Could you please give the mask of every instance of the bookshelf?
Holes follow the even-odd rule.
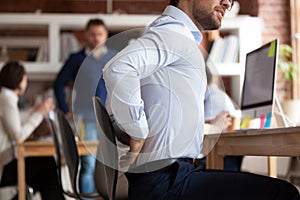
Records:
[[[52,81],[63,64],[60,60],[61,55],[60,48],[60,37],[63,31],[76,30],[82,30],[89,19],[98,17],[103,19],[106,23],[110,31],[115,33],[134,28],[146,26],[159,15],[99,14],[56,14],[26,13],[22,14],[10,13],[4,13],[0,15],[0,49],[2,50],[3,46],[7,47],[32,48],[44,49],[44,57],[43,61],[35,62],[28,61],[24,62],[30,80],[45,80]],[[235,101],[239,103],[240,93],[242,88],[245,59],[246,53],[260,46],[261,42],[263,24],[261,18],[246,16],[236,16],[234,17],[225,17],[222,23],[220,30],[221,35],[224,34],[237,36],[239,45],[238,54],[239,62],[227,63],[214,63],[216,70],[214,73],[224,77],[230,77],[231,81],[230,87],[232,92],[230,95]],[[9,35],[11,29],[19,33],[16,35]],[[0,61],[0,68],[4,63]]]
[[[18,54],[18,56],[25,57],[26,51],[29,49],[34,52],[35,48],[38,51],[42,49],[44,58],[39,61],[23,61],[30,80],[45,80],[49,81],[53,80],[63,63],[60,60],[61,55],[60,48],[61,43],[60,38],[63,31],[82,31],[87,21],[91,18],[100,18],[104,20],[107,25],[109,30],[115,33],[134,28],[143,27],[147,25],[155,19],[158,15],[149,15],[105,14],[52,14],[30,13],[23,14],[9,13],[0,14],[0,49],[2,54],[7,52],[7,50],[15,49],[14,54]],[[3,59],[0,63],[0,67],[3,67]]]
[[[263,22],[261,18],[256,17],[244,16],[239,15],[235,17],[225,17],[223,21],[218,35],[225,38],[227,36],[234,35],[237,39],[238,47],[237,56],[237,60],[234,62],[216,62],[209,58],[207,63],[212,69],[212,73],[221,77],[225,77],[230,78],[230,89],[231,93],[229,94],[237,104],[240,104],[240,97],[244,76],[245,64],[246,54],[262,45],[262,36]]]

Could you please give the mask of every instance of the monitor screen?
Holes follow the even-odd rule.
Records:
[[[248,115],[252,118],[259,118],[262,114],[266,115],[273,112],[273,106],[275,97],[275,93],[276,75],[279,40],[277,39],[272,41],[253,51],[249,52],[246,56],[246,61],[244,81],[241,99],[241,106],[243,118]]]

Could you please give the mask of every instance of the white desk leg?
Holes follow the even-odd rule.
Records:
[[[271,156],[269,156],[268,159],[268,174],[271,178],[272,177],[276,178],[277,176],[277,157]]]

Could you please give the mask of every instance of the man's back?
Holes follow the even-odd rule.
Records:
[[[203,135],[203,108],[204,94],[206,86],[205,64],[194,38],[189,29],[196,29],[193,25],[187,26],[181,22],[186,16],[179,15],[177,20],[169,16],[162,16],[149,27],[143,36],[120,52],[110,63],[108,68],[104,69],[104,77],[108,88],[110,88],[107,101],[108,105],[108,110],[113,113],[116,111],[120,114],[116,118],[120,126],[133,137],[140,138],[147,137],[140,155],[137,159],[137,165],[150,161],[173,157],[197,157],[199,153]],[[140,87],[136,87],[136,81],[140,81]],[[116,96],[115,91],[124,91]],[[141,128],[137,130],[132,130],[138,126]],[[133,73],[125,73],[128,70]],[[168,13],[172,14],[172,9]],[[125,107],[127,109],[122,112]]]

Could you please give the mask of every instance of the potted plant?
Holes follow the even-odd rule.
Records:
[[[295,111],[300,109],[300,100],[296,98],[295,92],[293,91],[297,91],[295,87],[298,85],[295,82],[297,81],[298,65],[292,61],[292,54],[293,50],[291,46],[287,44],[281,44],[279,50],[278,68],[282,73],[282,74],[281,78],[288,87],[288,88],[290,92],[289,99],[285,99],[285,100],[281,102],[282,107],[284,112],[290,121],[294,123],[299,123],[300,121],[300,114],[296,112]]]
[[[291,90],[291,91],[293,91],[293,83],[297,76],[298,67],[292,60],[292,48],[290,45],[286,44],[282,44],[281,46],[280,44],[279,52],[278,67],[281,72],[282,70],[282,80],[284,80],[289,86]],[[293,92],[292,92],[291,93],[291,98],[293,98]]]

